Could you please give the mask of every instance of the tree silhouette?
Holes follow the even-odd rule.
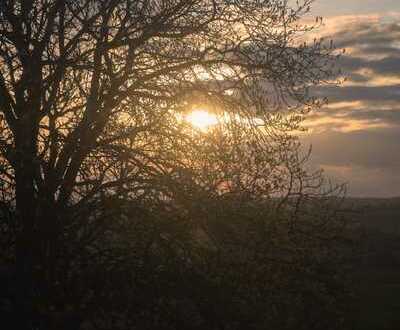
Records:
[[[314,252],[329,254],[329,237],[335,237],[340,226],[331,213],[312,210],[317,203],[332,201],[320,194],[321,178],[304,170],[297,139],[293,135],[305,114],[321,102],[309,96],[309,87],[330,79],[335,52],[318,41],[308,44],[300,42],[302,35],[314,27],[301,24],[300,18],[308,13],[311,0],[305,0],[291,8],[286,1],[165,0],[45,0],[23,1],[5,0],[0,3],[0,151],[2,259],[12,284],[4,305],[14,324],[21,329],[94,327],[101,328],[210,328],[222,329],[259,327],[282,320],[295,274],[295,265],[305,266],[307,256],[297,252],[300,247],[310,253],[310,269],[315,266]],[[184,119],[187,112],[200,107],[215,113],[221,122],[205,132],[194,128]],[[276,288],[265,287],[262,279],[272,273],[274,257],[280,260],[281,280],[276,282]],[[269,321],[262,315],[264,306],[254,297],[264,294],[277,316]],[[251,284],[243,271],[244,266],[256,276]],[[273,295],[280,290],[284,297],[273,306]],[[279,241],[287,250],[274,251],[274,241]],[[237,299],[237,303],[227,304],[225,296]],[[205,291],[214,302],[204,302]],[[185,306],[184,314],[175,315],[181,306]]]

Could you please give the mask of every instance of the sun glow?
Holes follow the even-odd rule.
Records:
[[[217,116],[205,110],[199,109],[191,111],[186,117],[186,120],[192,125],[197,128],[201,130],[206,130],[212,126],[218,124],[218,120]]]

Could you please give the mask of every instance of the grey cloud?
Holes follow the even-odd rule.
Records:
[[[315,166],[324,168],[328,176],[340,182],[348,181],[350,195],[384,197],[400,195],[400,84],[395,83],[400,77],[400,24],[384,23],[386,18],[378,19],[374,17],[353,17],[349,19],[332,18],[334,30],[330,29],[329,38],[333,39],[338,48],[350,48],[351,52],[342,56],[337,65],[352,84],[347,83],[340,87],[330,86],[320,86],[312,89],[311,94],[318,97],[328,97],[332,106],[324,108],[309,117],[308,123],[316,128],[313,132],[302,138],[305,145],[313,145],[311,161]],[[354,127],[360,127],[359,131],[354,131]],[[341,22],[351,22],[348,24],[341,24]]]
[[[330,178],[335,182],[342,183],[347,183],[347,192],[349,196],[368,197],[378,197],[383,198],[398,197],[400,194],[400,177],[398,174],[398,170],[382,169],[371,169],[363,167],[338,168],[327,166],[320,165],[325,171],[325,175]]]
[[[378,121],[382,123],[385,123],[389,126],[400,125],[400,105],[398,104],[393,105],[393,107],[389,104],[384,108],[379,108],[375,101],[370,104],[366,104],[361,107],[354,107],[326,108],[321,109],[316,112],[312,113],[307,119],[311,122],[317,119],[324,117],[339,118],[343,119],[343,125],[335,128],[345,127],[347,121],[350,120]]]
[[[371,22],[359,22],[358,24],[354,24],[351,26],[346,26],[344,30],[339,30],[331,36],[334,41],[336,46],[340,48],[353,47],[367,46],[371,47],[372,45],[376,46],[385,47],[391,46],[399,40],[400,36],[400,25],[395,23],[382,25],[371,24]]]
[[[381,12],[390,10],[391,11],[400,10],[400,2],[397,0],[339,0],[335,1],[329,0],[317,0],[312,6],[312,10],[315,15],[329,16],[340,15],[347,15],[356,13],[361,14],[365,14]]]
[[[310,162],[313,166],[325,169],[325,175],[338,183],[348,183],[348,192],[349,196],[380,197],[400,196],[400,154],[399,149],[400,133],[400,129],[375,129],[377,130],[360,131],[345,133],[341,132],[329,131],[318,134],[314,134],[304,138],[305,145],[312,144],[312,154]]]
[[[307,145],[311,144],[313,152],[312,158],[315,163],[322,164],[327,164],[337,166],[358,166],[371,169],[396,170],[400,177],[400,154],[399,150],[400,136],[400,129],[379,129],[349,132],[345,133],[331,130],[305,137],[303,141]]]
[[[376,73],[387,74],[400,74],[400,56],[399,56],[397,57],[387,57],[381,60],[377,61],[371,61],[367,63],[371,69],[372,68]],[[400,55],[400,51],[399,50],[399,55]]]
[[[383,55],[393,57],[398,57],[400,52],[399,48],[387,45],[368,45],[364,47],[363,46],[363,50],[366,54],[377,55]]]
[[[337,48],[350,48],[352,51],[350,55],[345,55],[340,58],[337,65],[350,80],[357,82],[366,82],[371,78],[357,72],[361,69],[368,69],[377,75],[381,75],[400,76],[400,50],[399,46],[400,36],[400,24],[395,23],[377,24],[365,18],[365,22],[357,20],[351,24],[345,24],[336,28],[328,37],[334,40]],[[374,59],[373,55],[379,55],[379,59]]]
[[[312,89],[312,94],[318,97],[328,97],[331,103],[338,102],[347,102],[363,100],[364,101],[400,101],[400,85],[395,85],[391,86],[380,86],[376,87],[356,86],[346,86],[342,87],[330,86],[320,86]]]
[[[365,120],[373,121],[373,120],[382,122],[393,125],[400,125],[400,109],[392,109],[390,110],[359,110],[349,111],[346,115],[346,117],[354,119]]]
[[[392,55],[379,60],[366,60],[358,57],[344,56],[338,61],[337,65],[343,70],[345,74],[362,69],[368,69],[372,70],[375,74],[386,75],[395,75],[400,76],[400,50],[397,50],[396,56]]]

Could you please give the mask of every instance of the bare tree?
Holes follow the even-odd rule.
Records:
[[[329,80],[334,52],[317,41],[308,45],[301,42],[302,35],[313,27],[302,24],[301,17],[308,13],[312,0],[305,0],[291,7],[287,1],[163,0],[42,0],[26,1],[5,0],[0,2],[0,162],[2,227],[9,237],[4,245],[15,250],[7,262],[16,263],[19,311],[26,321],[25,328],[32,327],[35,301],[50,301],[55,294],[63,272],[73,267],[72,256],[88,245],[99,232],[104,233],[114,212],[121,212],[121,200],[142,202],[150,208],[161,203],[183,207],[192,200],[183,190],[188,183],[198,199],[200,191],[216,197],[233,191],[262,198],[285,195],[289,197],[305,189],[300,159],[296,159],[298,145],[291,132],[298,129],[302,116],[320,102],[309,96],[308,87]],[[222,128],[206,134],[196,131],[182,118],[195,107],[207,107],[220,117]],[[66,249],[63,242],[73,236],[76,243],[62,259],[60,255]],[[69,267],[60,265],[69,255]]]

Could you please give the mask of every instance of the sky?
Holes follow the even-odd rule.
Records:
[[[314,12],[324,17],[327,17],[343,15],[357,15],[368,14],[385,13],[393,11],[400,11],[400,0],[316,0],[312,7]]]
[[[337,63],[348,80],[340,87],[324,86],[315,89],[316,95],[329,97],[329,104],[318,111],[311,114],[305,123],[310,129],[304,139],[306,144],[311,145],[313,150],[311,161],[313,165],[324,169],[326,176],[337,182],[348,182],[348,195],[362,197],[387,197],[400,196],[400,0],[317,0],[312,9],[312,14],[325,17],[324,26],[318,31],[322,35],[333,39],[336,47],[347,49],[345,54]]]

